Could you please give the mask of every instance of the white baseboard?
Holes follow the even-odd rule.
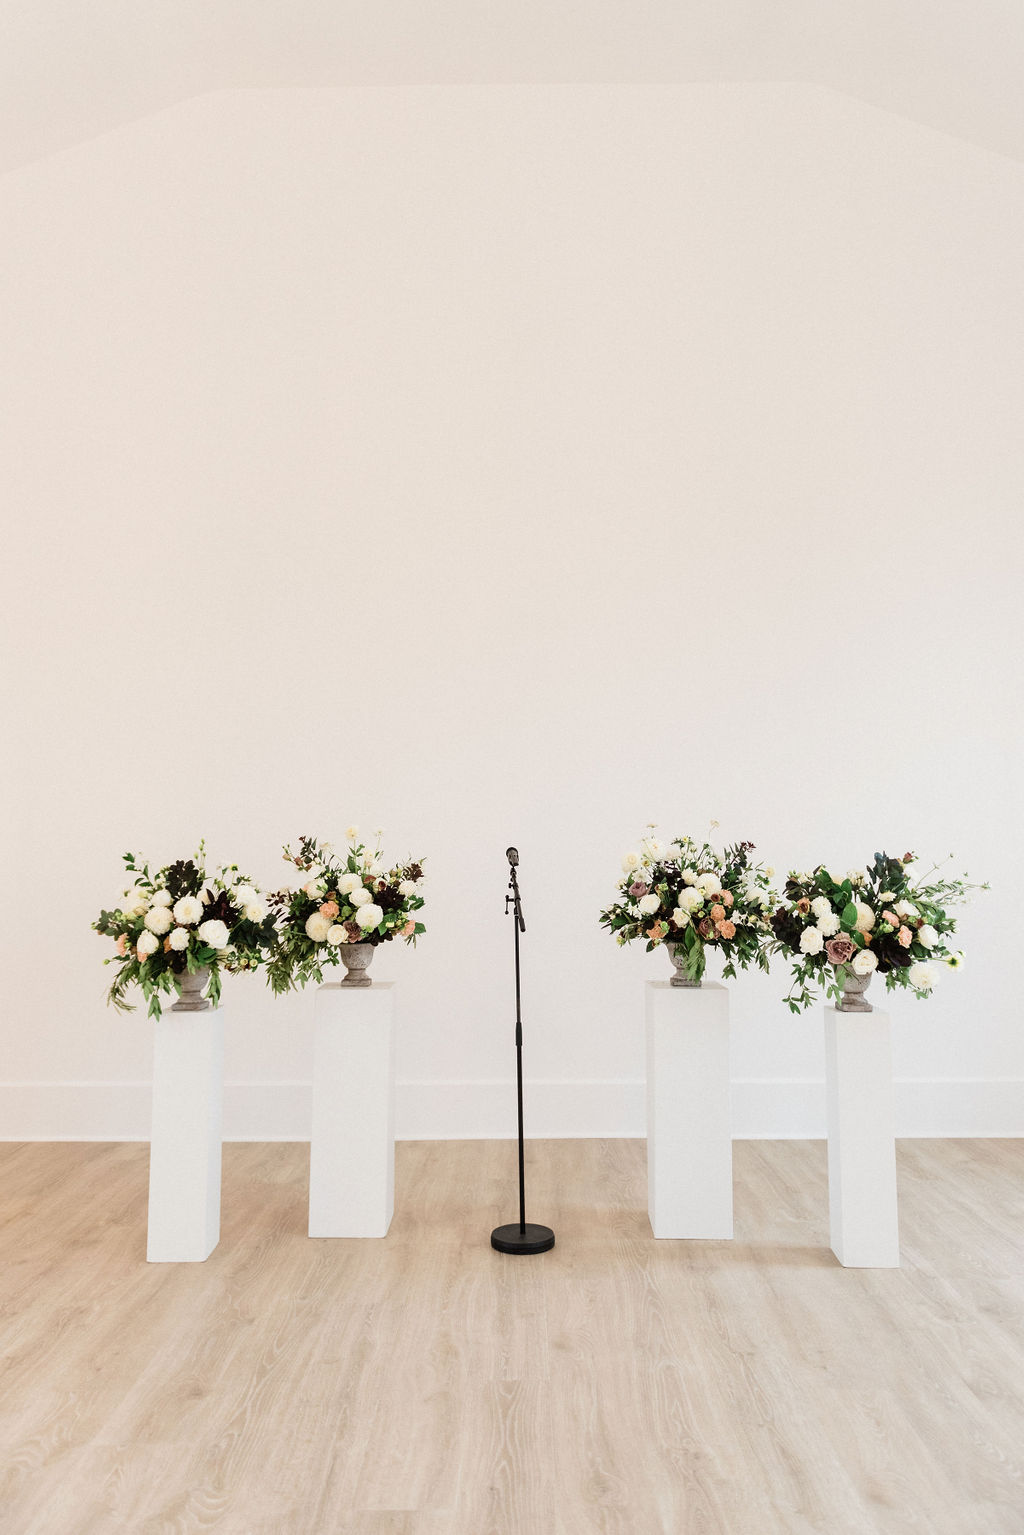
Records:
[[[149,1140],[150,1082],[146,1081],[92,1081],[0,1082],[0,1141]],[[895,1084],[896,1132],[900,1137],[1024,1137],[1024,1080],[1006,1078],[898,1079]],[[515,1084],[510,1081],[399,1081],[397,1099],[397,1135],[402,1140],[514,1138],[516,1125]],[[643,1137],[645,1130],[645,1082],[640,1079],[531,1081],[526,1088],[526,1133],[531,1138]],[[732,1082],[734,1136],[738,1139],[780,1139],[825,1138],[825,1104],[823,1079],[739,1079]],[[303,1141],[309,1139],[311,1087],[309,1082],[228,1082],[225,1091],[224,1137],[229,1141]]]

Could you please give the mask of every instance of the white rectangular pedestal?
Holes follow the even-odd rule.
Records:
[[[388,1231],[394,1208],[394,1129],[395,1073],[394,983],[374,983],[365,989],[328,983],[317,990],[315,1009],[315,1047],[310,1165],[309,1237],[383,1237]]]
[[[900,1267],[899,1249],[890,1020],[887,1012],[849,1013],[825,1007],[825,1021],[830,1229],[831,1248],[842,1265],[857,1267]]]
[[[673,987],[669,981],[646,982],[647,1078],[647,1132],[649,1215],[655,1237],[729,1239],[733,1234],[732,1153],[729,1063],[729,997],[725,985],[705,982],[700,988]]]
[[[147,1260],[151,1262],[203,1262],[219,1242],[223,1095],[223,1015],[220,1007],[200,1012],[174,1012],[168,1008],[154,1023],[154,1043]]]

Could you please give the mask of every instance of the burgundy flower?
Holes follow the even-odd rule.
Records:
[[[825,951],[830,962],[835,965],[842,965],[848,963],[855,953],[855,945],[850,939],[844,936],[838,936],[827,941],[825,945]]]

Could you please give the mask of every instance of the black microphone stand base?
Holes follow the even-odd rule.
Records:
[[[497,1251],[510,1254],[538,1254],[550,1250],[555,1244],[555,1235],[551,1229],[543,1225],[528,1223],[524,1226],[516,1222],[495,1228],[491,1235],[491,1245]]]

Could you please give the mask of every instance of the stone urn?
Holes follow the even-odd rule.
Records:
[[[367,972],[373,957],[375,945],[368,943],[347,943],[339,946],[339,951],[347,972],[340,984],[347,987],[369,987],[373,980]]]
[[[668,942],[665,947],[674,968],[674,972],[669,983],[674,987],[700,988],[702,980],[692,980],[687,973],[686,964],[686,950],[684,944]]]
[[[179,993],[178,999],[170,1009],[176,1012],[190,1012],[208,1010],[211,1006],[210,999],[202,995],[211,975],[208,966],[193,972],[185,970],[173,977]]]
[[[871,981],[871,973],[862,976],[855,973],[851,968],[846,968],[843,986],[843,994],[837,1004],[837,1011],[867,1013],[873,1011],[872,1004],[867,1001],[864,995]]]

